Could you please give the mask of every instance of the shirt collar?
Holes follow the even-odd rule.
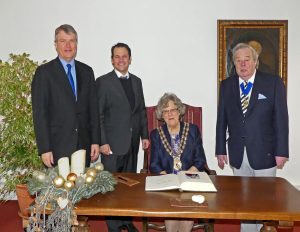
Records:
[[[76,67],[75,66],[75,60],[73,59],[69,62],[65,61],[63,58],[59,57],[59,59],[63,66],[65,70],[67,70],[67,66],[65,65],[70,64],[71,64],[72,68]]]
[[[256,69],[253,74],[248,80],[247,82],[251,82],[253,84],[255,79],[256,71]],[[239,77],[239,85],[245,81],[243,79]]]
[[[121,78],[125,76],[127,80],[128,78],[129,80],[129,72],[127,71],[128,72],[124,75],[120,72],[118,70],[114,69],[115,72],[119,79],[120,78]]]

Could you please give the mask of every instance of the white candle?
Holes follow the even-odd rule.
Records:
[[[86,154],[86,150],[82,150],[84,149],[74,152],[71,156],[71,172],[77,174],[75,175],[80,176],[82,174],[84,174],[85,166]]]
[[[70,172],[69,158],[67,157],[63,157],[58,160],[58,165],[59,175],[61,175],[66,181],[67,177],[67,176]]]

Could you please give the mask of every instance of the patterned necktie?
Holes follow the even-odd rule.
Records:
[[[73,77],[71,73],[71,66],[72,68],[71,64],[67,64],[68,72],[67,70],[67,75],[72,89],[75,96],[76,98],[76,92],[74,82]]]
[[[249,94],[247,93],[244,92],[246,91],[242,91],[241,98],[241,105],[243,114],[245,117],[246,111],[247,113],[247,108],[249,104]],[[245,87],[241,88],[245,90],[246,88],[247,90],[248,84],[248,83],[249,82],[245,81],[241,84]]]

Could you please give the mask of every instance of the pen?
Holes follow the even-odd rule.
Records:
[[[128,180],[121,176],[118,176],[119,179],[124,181],[127,182]]]

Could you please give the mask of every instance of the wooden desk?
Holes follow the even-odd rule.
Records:
[[[76,211],[78,215],[124,216],[149,217],[160,217],[165,218],[169,217],[188,218],[232,219],[260,220],[289,221],[300,221],[300,192],[287,181],[285,179],[277,177],[245,177],[223,176],[210,176],[218,191],[217,193],[200,193],[206,197],[208,207],[170,207],[170,198],[191,199],[192,195],[197,193],[173,191],[155,192],[145,192],[145,180],[146,174],[128,174],[123,175],[138,180],[140,183],[131,187],[118,182],[115,191],[102,195],[98,194],[87,200],[82,200],[78,205]]]

